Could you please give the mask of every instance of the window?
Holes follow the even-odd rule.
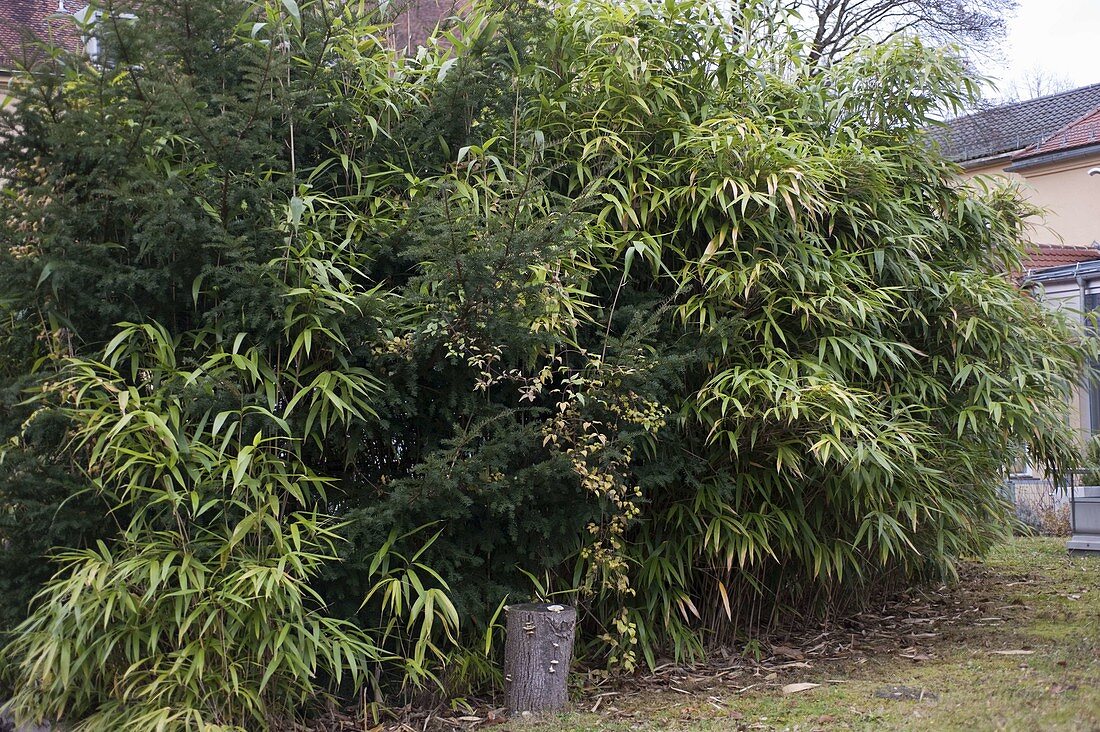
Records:
[[[1090,433],[1094,435],[1100,434],[1100,362],[1095,359],[1090,359],[1087,365],[1087,371],[1085,380],[1088,396]],[[1098,335],[1096,316],[1100,316],[1100,293],[1084,294],[1083,309],[1085,313],[1086,327],[1091,335]]]
[[[114,66],[113,61],[106,57],[104,50],[104,32],[107,28],[103,21],[107,17],[102,10],[94,9],[92,4],[73,14],[81,33],[85,52],[90,60],[95,64],[101,64],[105,66]],[[122,13],[116,16],[119,20],[130,23],[137,19],[133,13]]]

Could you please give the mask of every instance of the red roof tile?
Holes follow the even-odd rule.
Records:
[[[1093,260],[1100,259],[1100,249],[1082,246],[1040,244],[1030,248],[1023,262],[1023,271],[1029,271]]]
[[[1058,130],[1042,141],[1027,148],[1015,156],[1015,161],[1051,153],[1061,152],[1091,145],[1100,144],[1100,108],[1096,108],[1083,116],[1076,119]]]
[[[447,19],[456,15],[465,4],[465,0],[405,0],[393,21],[391,35],[396,49],[412,53],[419,46],[424,45],[437,27],[445,26]]]
[[[79,0],[70,0],[67,4],[58,0],[0,0],[0,70],[11,70],[32,51],[29,41],[36,39],[50,39],[75,49],[79,43],[79,37],[72,21],[62,17],[62,13],[71,13],[83,7],[84,3]]]

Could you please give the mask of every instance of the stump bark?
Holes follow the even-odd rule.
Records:
[[[573,650],[576,626],[576,610],[572,607],[553,604],[530,603],[510,606],[506,610],[507,614],[504,668],[506,703],[511,714],[552,712],[564,709],[567,703],[567,681]]]

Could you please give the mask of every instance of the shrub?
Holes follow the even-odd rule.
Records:
[[[951,572],[954,557],[982,552],[1004,532],[1006,508],[998,492],[1016,437],[1053,473],[1072,464],[1073,442],[1061,416],[1082,357],[1082,331],[1021,294],[1004,274],[1019,262],[1020,214],[1027,212],[1016,190],[961,186],[925,135],[933,110],[961,103],[972,88],[957,61],[911,40],[871,49],[821,71],[749,13],[728,24],[706,3],[595,3],[560,5],[519,77],[530,89],[523,124],[548,140],[543,159],[557,191],[576,196],[597,180],[604,184],[593,212],[602,227],[601,271],[589,279],[591,298],[605,304],[582,344],[596,351],[654,321],[640,343],[648,389],[676,418],[642,441],[623,481],[641,489],[621,549],[630,589],[596,601],[594,615],[605,623],[625,606],[626,642],[636,639],[652,664],[654,648],[672,646],[680,657],[793,611],[802,615],[861,601],[873,587]]]
[[[118,688],[149,712],[260,726],[295,709],[319,690],[303,673],[373,663],[380,693],[489,676],[481,657],[503,600],[553,592],[580,605],[588,657],[627,668],[666,652],[688,659],[790,614],[805,617],[865,601],[875,589],[951,573],[955,558],[984,551],[1009,526],[1000,473],[1020,444],[1053,472],[1074,452],[1061,412],[1084,358],[1082,331],[1019,292],[1004,273],[1018,266],[1025,205],[1015,189],[961,186],[924,132],[936,111],[964,103],[974,91],[959,62],[910,39],[882,45],[825,69],[806,61],[788,26],[750,6],[731,21],[706,1],[588,2],[473,10],[465,25],[411,59],[393,56],[356,4],[196,0],[142,9],[141,22],[120,26],[116,66],[71,65],[37,77],[0,146],[0,165],[16,170],[3,231],[5,337],[24,345],[4,378],[44,390],[35,418],[14,406],[5,419],[12,462],[49,463],[29,432],[49,417],[84,447],[48,454],[71,495],[90,483],[125,519],[114,532],[90,515],[84,535],[105,541],[68,554],[8,655],[15,665],[20,709],[101,721],[123,713]],[[241,577],[276,561],[297,564],[254,609],[256,622],[323,623],[346,650],[273,666],[268,631],[234,636],[203,669],[221,675],[239,658],[251,659],[230,708],[152,684],[168,659],[189,651],[171,598],[127,608],[134,634],[162,638],[154,649],[96,644],[73,692],[53,686],[63,662],[52,650],[80,638],[74,602],[55,603],[91,572],[117,585],[183,583],[171,547],[201,536],[218,564],[194,613],[231,632],[218,603],[239,596]],[[146,441],[109,454],[94,446],[130,439]],[[100,619],[119,611],[104,598],[87,611]],[[202,18],[181,34],[181,7]],[[140,400],[147,423],[126,416]]]
[[[112,543],[60,554],[58,575],[40,593],[36,612],[16,629],[5,653],[13,665],[15,693],[11,703],[20,716],[36,719],[80,719],[82,730],[262,728],[293,717],[298,706],[315,699],[319,679],[363,681],[368,667],[383,657],[368,635],[348,622],[327,617],[310,582],[333,553],[335,535],[331,521],[308,508],[324,497],[324,481],[296,459],[292,436],[278,431],[281,420],[257,403],[234,407],[217,398],[236,385],[240,394],[253,394],[257,383],[248,378],[258,362],[255,351],[215,351],[192,369],[176,361],[176,343],[162,328],[133,326],[122,331],[108,350],[106,364],[73,358],[51,386],[74,426],[71,451],[82,457],[95,490],[132,516]]]

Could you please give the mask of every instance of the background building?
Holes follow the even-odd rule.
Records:
[[[1090,178],[1087,171],[1100,165],[1100,83],[1040,98],[995,107],[949,121],[945,127],[932,134],[946,157],[962,166],[964,177],[991,176],[1007,178],[1019,184],[1029,201],[1046,211],[1043,221],[1036,220],[1027,234],[1035,247],[1025,269],[1034,270],[1100,258],[1100,216],[1095,212],[1100,201],[1100,178]]]
[[[70,48],[79,48],[81,41],[75,24],[70,15],[86,6],[83,1],[67,0],[0,0],[0,98],[8,93],[9,83],[14,73],[24,62],[33,60],[39,52],[35,47],[35,42],[40,39],[51,39]]]
[[[84,0],[0,0],[0,99],[8,94],[10,80],[24,61],[33,60],[37,54],[35,42],[40,39],[50,39],[74,50],[80,48],[83,42],[71,16],[83,10],[87,4]],[[395,48],[410,53],[425,43],[436,29],[443,26],[458,13],[462,6],[460,0],[397,0],[389,5],[394,14],[389,35]]]
[[[1100,308],[1100,175],[1088,174],[1100,165],[1100,83],[1027,101],[1003,105],[952,120],[933,135],[945,156],[962,166],[964,177],[990,176],[1006,178],[1018,183],[1029,200],[1046,211],[1043,219],[1035,221],[1027,232],[1033,246],[1025,265],[1022,282],[1052,307],[1084,312]],[[1070,421],[1084,441],[1100,431],[1100,381],[1086,377],[1070,405]]]

